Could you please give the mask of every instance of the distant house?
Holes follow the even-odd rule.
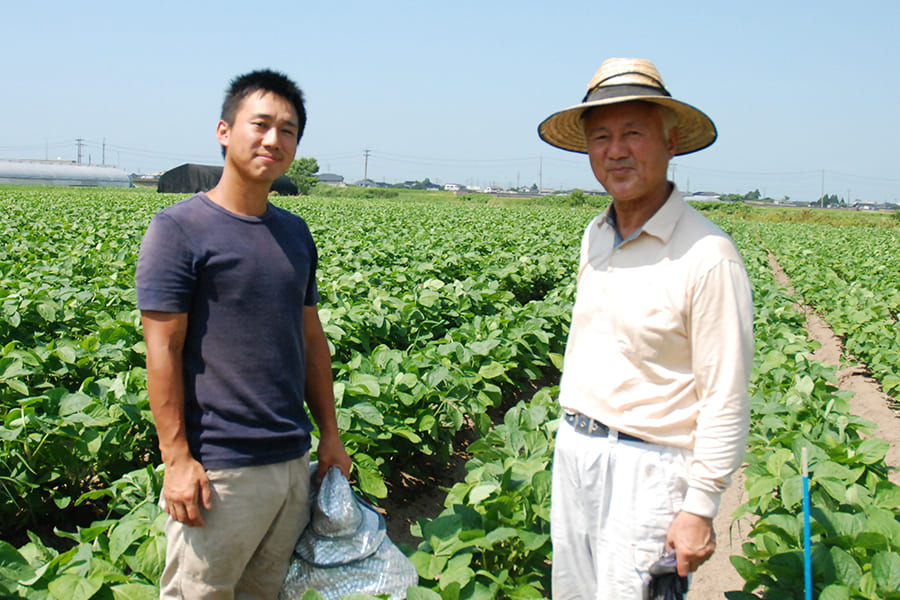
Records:
[[[720,201],[721,199],[720,194],[713,192],[695,192],[683,196],[685,201],[708,202]]]
[[[365,179],[363,180],[359,180],[353,183],[352,186],[363,187],[386,188],[392,187],[388,183],[384,182],[380,182],[369,179]]]
[[[501,193],[505,190],[500,186],[495,185],[491,185],[484,188],[482,192],[489,194],[494,194]]]
[[[165,172],[160,176],[157,191],[161,193],[195,193],[209,190],[215,187],[221,177],[223,166],[202,165],[186,163]],[[272,183],[271,191],[284,195],[298,195],[298,187],[287,177],[282,175]]]
[[[877,210],[877,206],[875,203],[867,202],[860,202],[858,201],[851,204],[851,208],[858,211],[862,210],[863,211],[872,211]]]
[[[346,187],[343,176],[335,174],[329,173],[322,173],[317,175],[317,182],[337,187]]]
[[[446,191],[459,191],[461,187],[457,184],[449,183],[448,184],[444,184],[443,189]]]

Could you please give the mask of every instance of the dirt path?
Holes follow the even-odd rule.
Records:
[[[813,359],[839,368],[837,373],[840,389],[854,392],[851,404],[853,414],[875,422],[879,426],[872,435],[888,442],[891,446],[886,458],[887,464],[895,468],[888,474],[891,481],[900,484],[900,412],[891,406],[896,404],[883,393],[877,383],[865,375],[864,369],[858,364],[847,365],[842,363],[842,345],[825,322],[809,306],[799,305],[800,310],[806,315],[806,327],[810,337],[822,345],[813,355]],[[737,524],[729,531],[732,512],[746,500],[743,473],[737,473],[732,485],[723,497],[715,527],[718,537],[718,551],[697,573],[692,582],[690,600],[720,600],[726,591],[742,589],[743,581],[730,563],[729,555],[741,554],[741,545],[746,539],[746,531],[740,531]],[[770,265],[777,281],[793,292],[789,279],[774,258],[770,256]]]
[[[837,367],[838,384],[840,389],[855,392],[851,402],[851,413],[874,422],[878,428],[871,432],[873,437],[887,441],[890,447],[886,457],[886,463],[893,468],[889,473],[889,479],[900,486],[900,411],[895,401],[882,392],[878,383],[866,375],[864,367],[854,361],[850,363],[843,355],[840,339],[834,335],[827,323],[808,306],[800,305],[800,310],[806,315],[806,326],[811,338],[819,342],[822,346],[813,353],[813,359]],[[770,262],[777,281],[792,291],[789,280],[774,258],[770,258]]]

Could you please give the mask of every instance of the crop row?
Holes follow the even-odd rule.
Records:
[[[769,267],[767,250],[760,242],[758,224],[732,223],[732,232],[741,250],[754,284],[756,353],[751,391],[753,415],[745,469],[748,500],[735,515],[751,527],[743,556],[731,557],[734,565],[745,580],[744,591],[727,594],[733,600],[756,598],[755,592],[766,598],[804,598],[801,451],[808,448],[812,523],[813,596],[823,600],[899,598],[900,592],[900,488],[888,480],[884,459],[889,446],[886,441],[868,437],[875,424],[850,414],[849,393],[837,389],[835,368],[810,359],[814,348],[804,328],[804,319],[785,290],[775,282]],[[810,238],[810,251],[821,246],[823,239]]]
[[[897,322],[900,311],[900,241],[893,230],[858,227],[840,227],[840,243],[833,243],[834,228],[770,224],[758,229],[758,233],[783,267],[802,300],[815,308],[842,340],[846,352],[864,363],[888,394],[897,396],[900,391],[900,375],[896,372],[900,361],[900,327]]]

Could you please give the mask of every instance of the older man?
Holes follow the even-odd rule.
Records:
[[[666,551],[675,550],[679,575],[686,576],[711,556],[716,546],[712,523],[722,494],[743,458],[749,422],[748,382],[753,353],[751,289],[741,257],[729,236],[686,204],[666,175],[670,158],[708,147],[718,135],[712,122],[702,111],[670,97],[655,66],[647,60],[613,58],[602,63],[581,103],[549,116],[539,127],[540,138],[559,148],[588,154],[594,175],[613,198],[608,210],[590,222],[583,237],[575,303],[558,400],[566,413],[557,437],[552,490],[553,596],[557,599],[640,598],[649,567]]]

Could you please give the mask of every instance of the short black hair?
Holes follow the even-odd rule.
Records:
[[[233,125],[236,113],[243,99],[255,92],[260,91],[273,93],[283,98],[293,105],[298,118],[297,141],[302,137],[306,122],[306,115],[303,94],[299,87],[290,79],[282,73],[268,69],[263,69],[250,72],[236,77],[230,82],[222,107],[220,119],[228,124]],[[222,151],[224,158],[225,152],[224,145]]]

